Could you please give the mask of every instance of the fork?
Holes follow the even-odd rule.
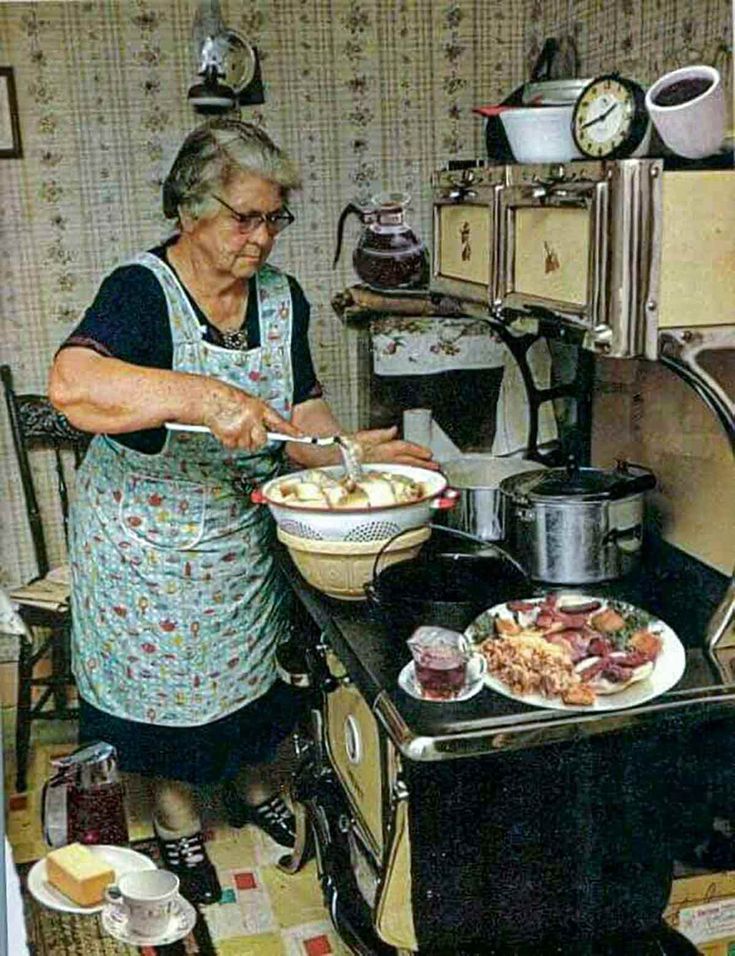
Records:
[[[341,445],[340,435],[319,437],[321,436],[310,436],[294,437],[278,432],[267,431],[266,434],[268,441],[274,441],[291,442],[318,446]],[[172,431],[177,431],[197,433],[212,433],[208,426],[198,425],[181,424],[173,422],[166,422],[165,427]]]

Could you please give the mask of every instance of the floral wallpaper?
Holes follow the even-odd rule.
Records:
[[[594,76],[614,69],[648,86],[665,72],[693,63],[706,63],[718,67],[724,78],[728,104],[732,109],[732,68],[731,61],[733,8],[731,0],[597,0],[530,0],[527,5],[526,65],[530,69],[539,53],[545,36],[572,37],[578,53],[581,76]]]
[[[343,205],[386,189],[407,191],[413,198],[408,220],[427,241],[431,227],[430,173],[449,158],[484,155],[483,122],[470,111],[474,104],[497,102],[521,82],[544,36],[571,27],[587,70],[632,65],[643,79],[652,79],[662,64],[709,49],[728,34],[729,6],[721,0],[658,0],[643,4],[611,0],[524,0],[518,3],[481,0],[221,0],[225,21],[260,48],[267,102],[241,112],[264,128],[302,163],[304,187],[293,205],[298,221],[280,240],[274,260],[298,278],[312,304],[311,348],[329,399],[346,426],[356,425],[357,347],[331,311],[331,295],[354,280],[349,255],[332,271],[336,223]],[[77,2],[0,2],[0,64],[14,66],[24,158],[0,162],[0,361],[10,363],[18,390],[43,392],[50,359],[91,300],[102,276],[117,262],[166,238],[170,229],[160,210],[160,186],[179,143],[198,120],[185,99],[196,69],[190,38],[196,0],[81,0]],[[35,572],[7,421],[0,420],[0,583],[12,583]],[[50,507],[51,474],[39,471],[42,501]],[[56,560],[64,554],[59,520],[50,547]],[[357,239],[357,223],[346,229],[346,249]]]

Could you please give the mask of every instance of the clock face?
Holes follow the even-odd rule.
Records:
[[[639,125],[640,109],[633,84],[609,75],[594,81],[584,90],[576,104],[572,122],[575,142],[582,153],[592,158],[604,158],[623,153],[627,145],[634,149],[639,142],[633,142],[635,129]]]

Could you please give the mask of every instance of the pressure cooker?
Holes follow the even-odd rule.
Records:
[[[620,577],[635,569],[639,562],[642,542],[644,493],[655,487],[655,477],[647,469],[621,462],[612,470],[577,466],[571,461],[567,467],[538,470],[505,478],[500,484],[506,534],[509,547],[533,579],[549,583],[573,585],[609,580]]]

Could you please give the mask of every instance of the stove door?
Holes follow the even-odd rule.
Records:
[[[498,279],[493,307],[496,312],[514,312],[581,330],[583,347],[617,358],[640,356],[656,359],[656,304],[659,297],[662,162],[654,160],[629,160],[612,162],[512,166],[507,169],[508,183],[499,196],[498,225]]]
[[[377,932],[384,941],[400,950],[418,951],[413,909],[413,890],[411,866],[411,851],[409,831],[409,802],[407,794],[396,800],[390,828],[390,845],[375,911],[375,924]]]
[[[521,176],[504,190],[500,199],[500,274],[495,305],[499,308],[521,310],[544,309],[590,330],[604,323],[606,303],[608,216],[608,181],[599,172],[595,178],[567,179],[558,171],[559,179]]]
[[[377,859],[382,860],[384,849],[384,817],[383,802],[391,784],[385,778],[385,753],[377,723],[367,703],[357,688],[351,684],[339,659],[330,650],[327,654],[327,664],[331,673],[339,682],[338,687],[325,695],[324,718],[325,743],[330,761],[344,788],[355,816],[369,840]]]
[[[433,291],[488,305],[492,299],[496,282],[497,218],[498,201],[503,179],[503,167],[485,169],[478,167],[454,171],[441,171],[434,175],[434,228],[433,261],[431,287]]]

